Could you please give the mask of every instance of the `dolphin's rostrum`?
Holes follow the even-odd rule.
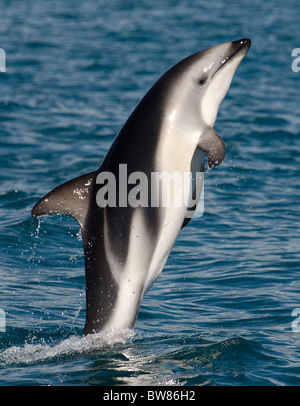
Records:
[[[225,43],[196,53],[181,61],[163,75],[145,95],[121,129],[98,170],[69,181],[51,191],[33,207],[32,216],[38,216],[49,213],[61,213],[70,215],[77,219],[81,227],[84,247],[86,280],[86,321],[84,334],[110,329],[130,328],[134,325],[143,296],[161,272],[181,228],[187,224],[196,205],[193,199],[197,186],[202,185],[204,173],[204,152],[207,156],[208,167],[215,167],[221,163],[225,154],[225,144],[213,128],[220,105],[227,92],[236,69],[247,52],[251,43],[249,39],[242,39],[237,41]],[[118,172],[120,165],[126,165],[128,176],[137,173],[143,173],[146,179],[151,179],[153,173],[190,174],[192,180],[182,205],[172,204],[182,191],[182,185],[174,181],[169,206],[151,205],[153,194],[160,191],[148,188],[150,204],[136,206],[128,204],[98,206],[96,197],[100,187],[98,175],[104,172],[113,175],[116,201],[126,203],[131,196],[122,196],[123,185]],[[146,191],[139,184],[139,193]]]

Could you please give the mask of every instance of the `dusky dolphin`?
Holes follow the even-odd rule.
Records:
[[[57,187],[37,202],[31,212],[34,217],[50,213],[58,213],[72,215],[80,224],[84,248],[86,285],[86,320],[84,335],[110,329],[133,328],[143,296],[161,272],[165,264],[179,232],[190,220],[200,195],[195,196],[197,184],[203,184],[204,166],[204,153],[207,157],[208,168],[221,164],[225,154],[224,142],[213,128],[220,105],[228,90],[236,69],[246,54],[251,44],[250,39],[245,38],[237,41],[224,43],[198,52],[184,59],[169,70],[153,85],[133,111],[117,135],[98,170],[73,179]],[[149,180],[157,173],[179,174],[190,173],[192,180],[181,205],[173,204],[177,194],[182,192],[182,184],[175,180],[168,205],[161,205],[160,187],[152,188]],[[129,204],[132,196],[136,198],[138,204]],[[145,193],[149,195],[147,201],[140,199]]]

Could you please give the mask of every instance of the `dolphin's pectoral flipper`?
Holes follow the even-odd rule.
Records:
[[[96,177],[96,172],[91,172],[69,181],[55,188],[36,203],[32,210],[32,216],[36,217],[47,214],[53,213],[70,215],[76,219],[82,228],[85,222],[86,216],[89,210],[90,203],[93,193],[92,193]]]
[[[209,169],[218,166],[223,160],[225,156],[225,145],[223,140],[216,132],[212,127],[208,127],[201,136],[198,142],[197,147],[207,155]]]

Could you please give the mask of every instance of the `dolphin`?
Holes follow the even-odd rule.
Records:
[[[225,144],[213,128],[220,105],[228,90],[235,72],[250,47],[251,39],[244,38],[236,41],[224,43],[198,52],[182,60],[160,77],[138,104],[115,138],[98,170],[77,177],[55,188],[35,204],[31,213],[35,217],[51,213],[66,214],[75,217],[81,228],[84,249],[86,284],[86,320],[83,335],[112,329],[133,328],[144,295],[162,271],[180,230],[188,224],[195,210],[201,194],[206,154],[208,167],[213,168],[221,163],[225,154]],[[169,204],[162,204],[162,196],[158,196],[163,182],[162,176],[158,187],[152,187],[149,180],[162,173],[173,174],[190,174],[190,182],[181,204],[173,204],[177,194],[182,193],[182,184],[174,177],[172,193],[169,193]],[[131,197],[135,197],[135,204],[129,204]]]

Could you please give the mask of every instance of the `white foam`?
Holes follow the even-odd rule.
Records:
[[[71,336],[57,344],[50,344],[42,342],[38,343],[26,343],[22,346],[12,346],[0,352],[0,365],[23,364],[32,364],[38,362],[49,361],[57,358],[78,355],[84,355],[93,353],[99,351],[105,351],[115,345],[127,343],[134,335],[134,331],[130,329],[123,329],[125,330],[107,331],[96,334],[91,334],[87,336]]]

